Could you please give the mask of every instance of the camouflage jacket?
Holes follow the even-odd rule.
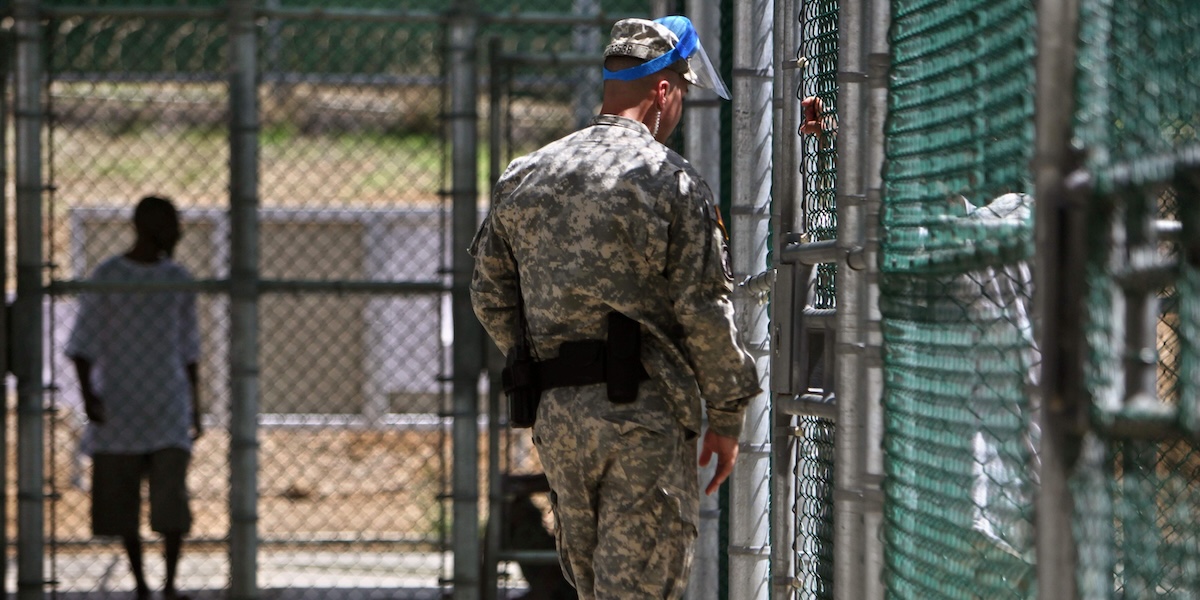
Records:
[[[476,315],[499,348],[507,353],[514,345],[517,324],[518,280],[535,356],[551,358],[563,341],[605,338],[607,313],[616,310],[638,321],[643,329],[642,362],[684,428],[700,432],[702,397],[712,432],[735,437],[740,434],[746,402],[760,390],[754,363],[739,340],[730,299],[732,283],[725,232],[707,184],[684,158],[655,140],[642,123],[613,115],[601,115],[589,126],[512,162],[498,182],[489,211],[470,249],[476,261],[470,292]]]

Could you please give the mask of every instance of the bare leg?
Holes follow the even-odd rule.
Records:
[[[135,577],[136,585],[136,596],[138,600],[149,600],[150,596],[150,590],[147,584],[143,567],[143,559],[142,544],[140,538],[135,535],[133,536],[122,536],[123,543],[129,558],[131,571]]]
[[[166,569],[164,591],[164,598],[168,600],[181,600],[186,597],[178,595],[176,587],[176,577],[178,562],[181,555],[182,545],[182,533],[170,533],[164,535],[164,556],[166,565]]]

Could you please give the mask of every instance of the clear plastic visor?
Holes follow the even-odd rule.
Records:
[[[700,87],[713,90],[720,97],[727,100],[731,98],[729,91],[704,49],[702,44],[697,39],[695,50],[687,59],[690,71],[689,76],[685,76],[691,83]]]

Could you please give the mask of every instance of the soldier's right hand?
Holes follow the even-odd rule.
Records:
[[[705,489],[705,494],[710,495],[718,489],[731,473],[739,453],[739,442],[738,438],[719,435],[708,429],[703,437],[699,462],[700,466],[707,466],[715,454],[717,458],[717,465],[715,474]]]

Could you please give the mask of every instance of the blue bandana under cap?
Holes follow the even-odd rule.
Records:
[[[639,65],[618,71],[603,70],[603,79],[607,80],[612,79],[627,81],[635,80],[658,72],[681,60],[685,60],[690,57],[697,47],[698,35],[690,20],[681,16],[668,16],[653,20],[654,22],[665,26],[675,34],[679,41],[670,51],[666,53]]]

